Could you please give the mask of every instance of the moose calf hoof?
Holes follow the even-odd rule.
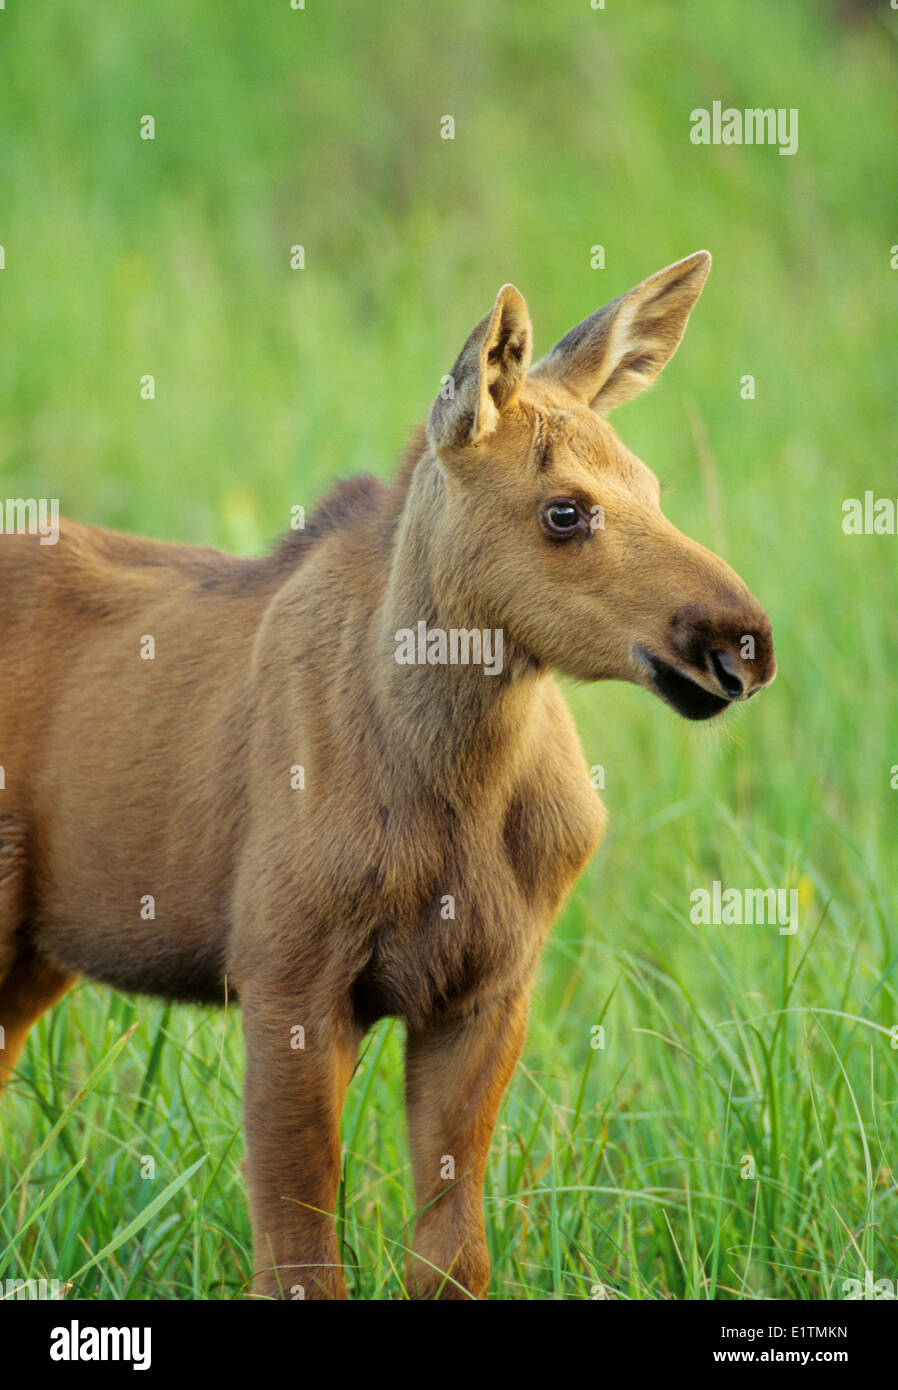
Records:
[[[418,1300],[465,1300],[486,1298],[489,1283],[490,1265],[488,1254],[485,1249],[468,1254],[459,1254],[454,1260],[443,1262],[429,1254],[425,1254],[426,1263],[421,1259],[414,1259],[408,1272],[408,1286],[411,1296]]]

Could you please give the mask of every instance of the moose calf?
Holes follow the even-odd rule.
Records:
[[[711,264],[701,251],[664,269],[583,321],[531,370],[531,326],[523,296],[508,284],[473,331],[391,485],[366,477],[336,485],[304,529],[287,535],[266,559],[250,560],[63,523],[55,547],[23,534],[0,539],[3,652],[0,682],[0,1016],[3,1078],[13,1069],[31,1023],[82,975],[122,990],[192,1001],[240,1000],[246,1039],[245,1123],[257,1294],[345,1297],[334,1213],[340,1170],[340,1112],[363,1034],[383,1015],[400,1016],[407,1028],[406,1102],[418,1218],[407,1277],[417,1298],[484,1296],[490,1275],[481,1204],[487,1153],[499,1106],[524,1042],[528,997],[541,946],[564,898],[599,841],[605,819],[553,670],[584,680],[621,679],[652,690],[687,719],[709,719],[768,685],[776,672],[769,619],[735,572],[663,518],[655,475],[622,444],[602,416],[650,384],[675,351]],[[501,635],[501,657],[487,669],[466,659],[476,632]],[[447,659],[446,632],[465,635],[460,659]],[[425,642],[401,656],[399,635],[419,632]],[[454,1157],[455,1182],[444,1181],[443,1155]]]

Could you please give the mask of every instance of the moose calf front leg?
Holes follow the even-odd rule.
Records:
[[[272,985],[251,984],[240,987],[247,1055],[245,1118],[247,1145],[247,1170],[253,1231],[256,1294],[273,1297],[341,1299],[346,1297],[334,1217],[340,1174],[340,1114],[360,1042],[358,1031],[329,1011],[318,1012],[296,992]]]
[[[489,1146],[501,1100],[523,1046],[527,1017],[527,996],[523,994],[459,1023],[408,1032],[406,1069],[406,1096],[411,1154],[418,1214],[409,1269],[410,1292],[417,1298],[485,1297],[490,1270],[482,1208],[482,1191]]]

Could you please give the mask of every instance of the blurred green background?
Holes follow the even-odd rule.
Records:
[[[494,1143],[486,1205],[497,1298],[841,1297],[845,1276],[898,1277],[896,1194],[896,845],[898,737],[898,537],[842,534],[843,498],[898,495],[894,445],[894,97],[898,17],[887,4],[702,3],[447,5],[214,5],[193,0],[67,8],[8,3],[0,15],[0,304],[0,482],[4,496],[54,496],[78,520],[253,553],[338,477],[365,469],[386,477],[470,329],[508,279],[528,297],[540,354],[577,321],[666,263],[706,246],[716,263],[679,354],[652,391],[614,414],[615,428],[666,484],[665,511],[678,526],[724,555],[766,605],[774,624],[780,673],[772,690],[717,729],[690,727],[644,693],[621,685],[570,690],[589,763],[602,766],[612,825],[600,854],[575,889],[544,958],[529,1041]],[[240,1176],[240,1018],[122,998],[85,984],[37,1028],[0,1122],[0,1277],[60,1276],[98,1297],[235,1296],[252,1264]],[[347,1103],[341,1217],[356,1297],[402,1297],[402,1243],[412,1211],[400,1101],[401,1029],[386,1022],[375,1031]],[[718,878],[726,885],[799,888],[801,930],[691,926],[688,894]],[[690,144],[690,111],[718,100],[729,106],[799,108],[799,152]],[[74,1095],[131,1022],[123,1056]],[[143,115],[155,117],[155,141],[138,138]],[[156,400],[140,399],[144,375],[155,376]],[[455,140],[440,139],[442,116],[455,117]],[[756,377],[756,399],[739,396],[744,375]],[[289,266],[294,244],[305,247],[305,269]],[[594,244],[605,247],[605,269],[590,268]]]

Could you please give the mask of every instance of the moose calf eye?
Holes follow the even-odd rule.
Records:
[[[556,538],[563,538],[571,536],[580,528],[581,518],[581,511],[579,507],[574,501],[566,499],[560,499],[547,502],[541,510],[542,520],[547,531]]]

